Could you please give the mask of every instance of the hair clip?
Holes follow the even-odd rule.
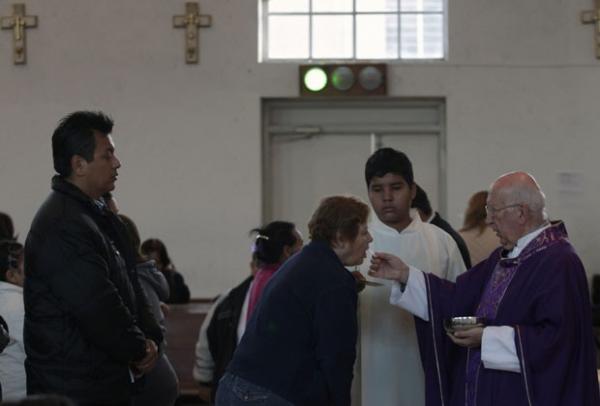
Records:
[[[257,233],[256,240],[261,239],[267,240],[268,242],[269,238],[269,237],[264,235],[258,234]]]

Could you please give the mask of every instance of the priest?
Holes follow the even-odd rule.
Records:
[[[563,222],[550,223],[547,219],[544,194],[532,176],[523,172],[513,172],[500,177],[492,184],[487,202],[487,221],[499,237],[502,245],[485,260],[460,277],[453,283],[406,264],[400,258],[384,253],[375,253],[369,273],[373,276],[395,280],[389,302],[414,313],[421,354],[426,376],[426,406],[559,405],[600,405],[587,278],[581,261],[570,243]],[[462,316],[475,316],[481,318],[483,325],[453,332],[444,330],[444,320]]]

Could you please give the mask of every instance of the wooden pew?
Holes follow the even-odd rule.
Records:
[[[169,304],[169,311],[165,314],[167,331],[166,339],[167,341],[166,353],[175,370],[179,380],[179,390],[180,398],[184,397],[192,400],[196,398],[200,401],[197,397],[198,387],[197,383],[193,380],[192,371],[194,363],[195,353],[195,346],[198,336],[199,330],[213,302],[211,299],[193,299],[189,304]]]

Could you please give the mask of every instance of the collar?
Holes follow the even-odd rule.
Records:
[[[91,209],[96,214],[105,215],[109,210],[102,198],[98,200],[94,200],[84,193],[76,186],[61,176],[57,175],[52,178],[52,189],[56,192],[64,194],[75,200],[79,201],[85,206]]]
[[[540,234],[552,225],[548,223],[541,227],[525,235],[518,240],[514,248],[508,253],[507,258],[514,258],[518,257],[526,246]]]
[[[95,204],[93,199],[92,199],[84,193],[76,186],[72,183],[68,181],[62,176],[57,175],[52,178],[52,189],[57,192],[65,194],[79,201],[83,202],[87,204]]]
[[[426,223],[431,223],[435,217],[436,217],[438,213],[434,211],[433,211],[429,218],[424,221]]]
[[[344,266],[339,258],[335,252],[331,247],[328,242],[320,240],[311,240],[308,244],[304,245],[300,252],[309,252],[323,255],[329,257],[333,260],[340,264],[340,266]],[[298,257],[298,253],[291,257],[289,258],[294,258]]]
[[[270,273],[277,271],[281,265],[279,262],[275,264],[265,264],[259,267],[259,272],[272,272]]]
[[[370,218],[372,219],[369,225],[369,227],[379,231],[385,234],[392,235],[405,234],[414,233],[418,232],[421,227],[423,223],[416,209],[411,209],[409,215],[411,217],[411,221],[408,226],[401,231],[400,232],[394,228],[386,225],[381,221],[373,211],[371,211]]]

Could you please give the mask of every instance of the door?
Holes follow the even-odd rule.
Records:
[[[264,221],[283,220],[294,222],[306,238],[308,220],[322,198],[337,194],[357,196],[367,202],[367,191],[364,176],[364,167],[367,159],[375,149],[386,146],[406,152],[412,162],[416,180],[427,192],[433,206],[443,213],[445,207],[444,194],[445,178],[443,174],[445,150],[443,132],[443,100],[404,100],[386,99],[374,101],[340,101],[268,100],[264,102],[263,176],[264,184],[263,213]]]

